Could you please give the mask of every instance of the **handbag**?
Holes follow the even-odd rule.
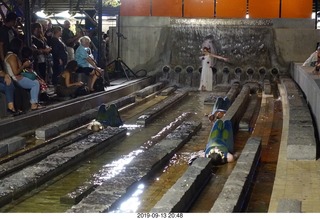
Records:
[[[32,80],[35,80],[36,79],[36,75],[32,72],[29,72],[25,71],[21,73],[23,76]]]
[[[97,92],[103,91],[105,90],[105,86],[104,81],[102,77],[98,77],[93,86],[93,89]]]

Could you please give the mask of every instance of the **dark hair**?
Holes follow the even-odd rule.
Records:
[[[18,38],[13,38],[9,44],[8,51],[10,51],[18,55],[19,55],[21,48],[23,44],[23,41]]]
[[[24,46],[21,51],[21,58],[29,59],[31,59],[29,58],[33,56],[33,52],[31,48],[27,46]]]
[[[16,21],[18,17],[14,12],[10,12],[8,13],[7,14],[5,20],[5,22]]]
[[[225,163],[224,159],[222,159],[222,156],[218,153],[212,153],[207,157],[211,158],[211,163],[214,165],[220,165]]]
[[[78,64],[77,61],[73,60],[72,60],[68,62],[65,68],[65,70],[69,71],[70,72],[76,71],[75,70],[77,66],[78,68]]]
[[[210,51],[210,48],[208,47],[203,47],[203,50],[207,49],[205,50]]]
[[[33,33],[35,29],[40,28],[42,28],[42,25],[39,23],[34,23],[32,24],[31,25],[31,32]]]

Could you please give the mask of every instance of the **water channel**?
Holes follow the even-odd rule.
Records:
[[[81,163],[67,170],[62,174],[49,181],[45,184],[0,209],[0,212],[39,213],[48,212],[46,213],[63,212],[69,209],[73,205],[60,203],[60,198],[84,183],[89,180],[95,180],[97,184],[98,182],[111,177],[123,170],[137,154],[141,153],[141,146],[148,141],[177,118],[186,112],[193,112],[191,119],[202,122],[202,128],[170,161],[165,168],[160,171],[148,180],[142,183],[132,195],[131,197],[121,203],[113,212],[148,212],[185,171],[188,166],[187,162],[191,154],[204,148],[212,125],[207,119],[206,114],[210,113],[212,109],[212,105],[204,105],[203,103],[208,93],[202,92],[190,92],[188,97],[176,104],[150,124],[144,127],[137,125],[136,120],[143,112],[157,103],[164,99],[164,97],[158,96],[151,100],[131,110],[121,113],[121,117],[125,122],[124,126],[128,128],[127,137],[101,152],[97,153],[93,156],[89,157]],[[202,192],[195,203],[190,210],[190,212],[208,212],[221,190],[233,168],[236,163],[231,163],[213,168],[213,174],[214,176]],[[239,131],[235,137],[235,150],[240,152],[250,135],[248,131]],[[268,182],[272,182],[264,186],[269,186],[269,194],[262,196],[262,202],[267,205],[271,195],[273,179],[273,174],[266,176]],[[267,208],[265,205],[263,209],[259,206],[250,205],[249,212],[266,212]],[[271,168],[271,173],[275,173],[274,164]],[[261,169],[260,173],[265,172]],[[270,166],[261,164],[263,166]]]

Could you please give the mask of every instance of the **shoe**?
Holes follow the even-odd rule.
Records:
[[[46,107],[39,104],[37,104],[36,108],[31,108],[31,112],[32,111],[45,108]]]
[[[20,112],[10,109],[7,109],[7,113],[8,113],[13,116],[17,116],[20,115]]]

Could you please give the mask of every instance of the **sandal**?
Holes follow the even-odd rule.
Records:
[[[17,116],[20,115],[20,112],[13,110],[8,108],[7,110],[7,114],[8,113],[13,116]]]
[[[32,111],[45,108],[46,107],[39,104],[37,104],[35,108],[31,108]]]

